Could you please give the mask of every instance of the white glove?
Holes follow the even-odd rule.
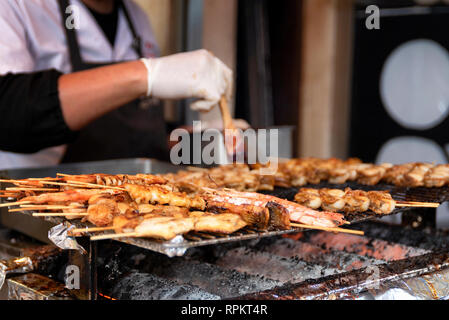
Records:
[[[198,111],[209,111],[218,104],[224,94],[229,101],[231,99],[233,83],[233,72],[221,61],[208,51],[203,49],[196,51],[177,54],[160,58],[148,59],[141,59],[148,71],[148,90],[147,95],[159,99],[173,99],[198,98],[191,106],[192,109]]]

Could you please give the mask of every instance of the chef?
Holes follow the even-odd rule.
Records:
[[[131,0],[1,0],[0,6],[0,145],[0,169],[22,167],[55,165],[61,162],[72,162],[136,157],[165,158],[168,154],[162,107],[152,102],[156,99],[172,99],[195,98],[192,109],[206,112],[215,107],[223,95],[230,99],[233,77],[232,71],[210,52],[202,50],[161,57],[150,25],[144,12]]]

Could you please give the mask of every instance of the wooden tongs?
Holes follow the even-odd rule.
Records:
[[[245,151],[244,144],[244,138],[241,131],[237,129],[234,125],[232,117],[229,108],[228,102],[225,96],[223,95],[220,101],[220,108],[222,116],[225,144],[226,151],[229,157],[235,158],[239,155],[244,155]]]

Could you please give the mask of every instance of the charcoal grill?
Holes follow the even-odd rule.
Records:
[[[449,296],[449,289],[442,285],[447,277],[446,270],[449,266],[446,244],[448,235],[432,229],[432,224],[423,224],[424,230],[414,230],[409,227],[394,227],[387,224],[371,221],[379,217],[369,212],[364,214],[346,217],[354,224],[350,227],[365,230],[366,237],[344,235],[345,239],[354,241],[350,247],[338,247],[333,243],[343,235],[297,229],[262,232],[248,228],[229,236],[201,233],[189,234],[179,242],[162,242],[132,238],[109,241],[91,242],[88,237],[77,238],[77,242],[86,250],[85,255],[76,250],[68,250],[68,265],[77,265],[80,270],[80,289],[71,290],[72,296],[81,299],[227,299],[235,298],[264,299],[321,299],[374,298],[391,294],[393,289],[411,296],[417,292],[424,298],[440,298]],[[27,170],[4,172],[4,178],[16,178],[53,176],[58,172],[75,174],[99,172],[106,173],[160,173],[176,171],[181,168],[147,159],[129,160],[72,165],[31,171]],[[396,200],[438,202],[449,201],[449,188],[400,188],[389,185],[363,186],[352,183],[337,186],[323,183],[309,187],[330,187],[372,190],[389,190]],[[3,212],[2,221],[8,228],[17,229],[37,239],[46,238],[46,231],[36,236],[34,225],[40,219],[19,215],[28,222],[20,226]],[[41,281],[44,275],[12,277],[8,281],[12,297],[21,297],[13,292],[26,292],[28,286],[33,293],[33,284],[36,277]],[[298,189],[277,188],[270,194],[291,200]],[[423,209],[399,208],[391,214],[404,213],[423,215]],[[45,222],[51,226],[61,223],[62,219],[48,218]],[[378,271],[377,285],[373,290],[372,275],[373,270]],[[417,285],[421,283],[428,283],[436,288],[427,291]],[[380,253],[394,252],[398,255],[376,255]],[[413,287],[419,288],[412,293],[406,291]],[[76,227],[86,227],[82,225],[74,223]]]

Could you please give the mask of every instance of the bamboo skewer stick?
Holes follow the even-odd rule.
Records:
[[[90,240],[93,241],[111,239],[121,238],[132,237],[144,237],[145,235],[141,233],[133,232],[131,233],[122,233],[112,234],[102,235],[90,237]]]
[[[324,227],[307,225],[295,223],[291,223],[290,225],[294,227],[305,228],[310,229],[314,229],[332,232],[336,232],[353,234],[360,235],[364,235],[364,231],[346,229],[340,228],[336,228]]]
[[[31,207],[40,207],[44,209],[46,208],[53,207],[61,207],[65,209],[74,209],[83,208],[86,206],[82,204],[60,205],[56,205],[44,204],[41,205],[37,204],[25,204],[20,206],[24,208]]]
[[[432,208],[438,208],[440,204],[438,203],[424,203],[426,202],[420,203],[414,203],[400,202],[396,202],[395,206],[398,207],[415,207]]]
[[[83,209],[83,207],[78,207],[58,206],[35,206],[37,207],[30,206],[32,207],[22,207],[14,209],[10,209],[9,212],[16,212],[27,211],[46,210],[56,210]]]
[[[9,191],[59,191],[59,189],[51,188],[42,188],[24,187],[10,187],[12,188],[7,188],[4,190]]]
[[[90,214],[86,213],[33,213],[33,217],[58,217],[75,216],[87,216]]]
[[[108,231],[113,230],[116,228],[112,226],[110,227],[91,227],[81,228],[70,230],[71,233],[82,233],[95,232]]]
[[[10,209],[9,212],[19,212],[28,211],[53,210],[61,210],[72,209],[76,209],[78,208],[70,207],[55,207],[57,206],[49,208],[39,207],[29,207],[25,208],[21,207],[21,208]]]
[[[113,186],[109,186],[94,184],[87,183],[83,182],[69,181],[67,183],[53,182],[41,182],[44,184],[52,185],[67,186],[83,188],[85,188],[110,189],[124,191],[126,189]]]
[[[89,186],[93,188],[98,188],[111,189],[123,191],[127,191],[123,188],[122,188],[114,186],[108,186],[104,185],[94,184],[84,182],[70,181],[66,181],[69,183],[80,186]]]
[[[233,138],[230,144],[225,141],[225,147],[228,154],[229,155],[233,156],[240,152],[244,152],[238,148],[242,148],[244,142],[241,133],[235,128],[233,120],[229,108],[227,99],[225,95],[223,95],[220,100],[219,105],[222,117],[223,125],[223,132],[226,132],[227,129],[233,132]]]
[[[72,175],[66,174],[58,173],[55,175],[63,177],[73,177],[77,175]]]
[[[18,202],[14,202],[4,203],[0,204],[0,208],[3,207],[16,206],[24,204],[28,204],[32,202],[28,201],[16,201]]]

